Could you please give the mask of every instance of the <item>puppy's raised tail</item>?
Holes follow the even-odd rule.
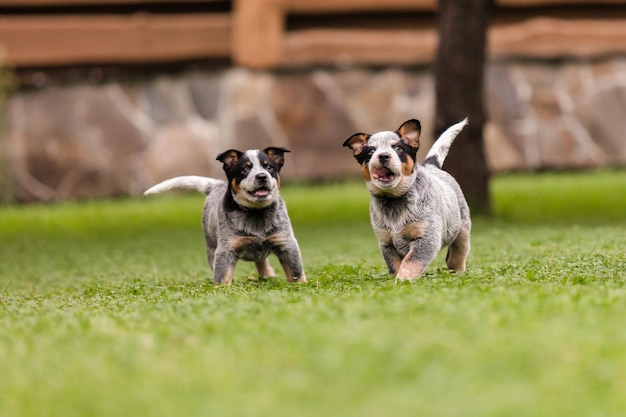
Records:
[[[195,190],[204,194],[208,194],[217,186],[223,183],[223,181],[207,177],[195,176],[179,176],[164,181],[155,185],[144,192],[144,196],[162,193],[174,189],[186,189]]]
[[[443,164],[451,146],[457,136],[468,123],[468,118],[465,118],[464,120],[453,125],[446,129],[435,142],[429,151],[424,161],[424,165],[432,165],[438,168],[442,168]]]

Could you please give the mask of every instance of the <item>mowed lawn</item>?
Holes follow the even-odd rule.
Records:
[[[204,256],[204,241],[199,223],[203,195],[173,194],[150,198],[44,206],[0,207],[0,417],[64,416],[465,416],[623,416],[626,408],[626,170],[581,173],[501,176],[493,179],[494,218],[475,218],[469,271],[455,276],[444,269],[443,253],[430,265],[423,280],[400,283],[387,275],[368,221],[368,195],[363,183],[285,186],[283,192],[304,257],[308,285],[287,284],[281,274],[274,280],[256,282],[252,264],[239,263],[232,288],[213,287]]]

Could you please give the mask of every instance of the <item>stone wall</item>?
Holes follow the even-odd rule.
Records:
[[[229,68],[155,76],[137,81],[75,82],[71,84],[46,84],[12,93],[6,100],[4,133],[0,139],[0,149],[6,154],[13,201],[40,201],[138,194],[154,183],[172,176],[192,174],[222,177],[221,166],[214,160],[217,153],[230,148],[246,149],[277,145],[291,149],[284,171],[283,180],[319,181],[357,175],[351,153],[341,147],[343,140],[356,131],[370,132],[395,128],[408,118],[420,118],[424,127],[421,155],[426,152],[432,139],[434,83],[430,67],[404,68],[381,69],[359,68],[277,72],[263,72]],[[484,133],[489,165],[493,171],[584,168],[626,164],[626,56],[595,61],[527,62],[491,62],[486,70],[486,99],[490,120]]]

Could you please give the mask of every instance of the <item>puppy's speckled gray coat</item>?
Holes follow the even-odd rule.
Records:
[[[391,274],[402,280],[419,278],[428,264],[444,246],[449,246],[446,262],[448,267],[456,271],[463,271],[466,267],[466,259],[469,253],[471,222],[469,208],[459,185],[451,175],[440,169],[454,139],[468,121],[463,121],[449,128],[435,143],[426,158],[423,167],[415,160],[419,142],[420,126],[419,121],[411,120],[402,125],[396,132],[385,131],[370,135],[357,133],[344,142],[344,146],[350,147],[359,162],[371,196],[370,205],[370,216],[373,229],[378,239],[381,252]]]
[[[306,282],[301,254],[292,229],[285,203],[279,194],[280,180],[278,174],[283,162],[282,152],[289,152],[281,148],[268,148],[262,151],[254,150],[243,152],[232,150],[224,152],[217,158],[223,162],[229,182],[206,177],[188,176],[173,178],[158,184],[146,191],[145,195],[158,193],[177,188],[188,188],[207,194],[202,214],[202,223],[206,240],[207,260],[213,271],[215,283],[231,284],[235,266],[238,260],[251,261],[255,263],[260,277],[274,277],[275,273],[268,260],[268,256],[273,253],[278,257],[288,281]]]

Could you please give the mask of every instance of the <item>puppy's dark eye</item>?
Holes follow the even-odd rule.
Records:
[[[250,169],[248,166],[244,166],[243,168],[242,166],[241,172],[242,174],[246,174],[249,173]]]
[[[265,164],[265,168],[268,172],[272,172],[274,171],[274,167],[268,164],[266,166]]]
[[[399,154],[403,152],[404,151],[402,147],[399,145],[395,145],[394,148],[395,151]]]
[[[374,148],[369,148],[367,151],[367,155],[371,156],[375,153],[376,149]]]

